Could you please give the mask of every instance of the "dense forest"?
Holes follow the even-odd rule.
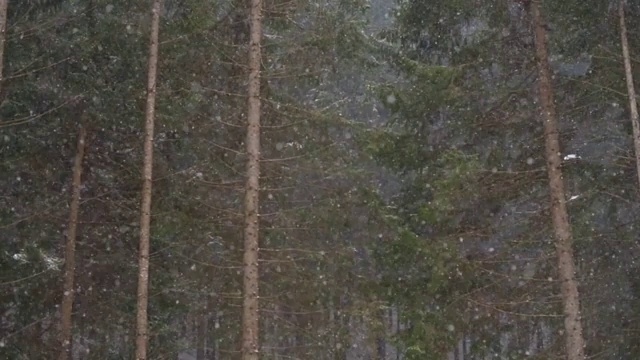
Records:
[[[640,359],[640,232],[634,222],[640,215],[640,128],[634,79],[640,78],[640,0],[153,0],[0,0],[0,359],[135,360],[311,359],[338,360]]]

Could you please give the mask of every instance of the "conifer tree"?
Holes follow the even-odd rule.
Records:
[[[86,145],[86,133],[85,124],[81,124],[78,137],[76,154],[73,169],[73,178],[70,207],[69,220],[69,224],[67,230],[67,238],[65,246],[65,263],[63,292],[61,308],[60,333],[60,342],[61,346],[59,360],[67,360],[70,355],[72,347],[72,341],[73,321],[72,323],[73,303],[75,298],[76,246],[80,201],[82,166]]]
[[[625,15],[625,0],[620,0],[618,4],[618,11],[620,26],[620,31],[621,43],[627,88],[628,98],[629,98],[630,118],[632,125],[634,150],[636,162],[636,169],[639,187],[640,190],[640,127],[635,88],[631,63]]]
[[[585,348],[580,315],[580,300],[577,281],[573,247],[573,237],[566,204],[564,180],[563,179],[559,129],[556,108],[554,101],[553,89],[547,44],[547,32],[538,1],[531,1],[530,6],[535,34],[535,44],[538,72],[538,83],[541,112],[541,118],[543,123],[545,143],[545,155],[551,200],[551,214],[555,238],[558,263],[558,273],[564,310],[564,324],[566,340],[566,355],[568,360],[583,360]]]
[[[259,270],[258,266],[259,258],[259,227],[260,159],[261,91],[261,68],[262,58],[261,54],[262,38],[262,0],[252,0],[250,4],[250,16],[249,21],[250,27],[248,63],[249,78],[248,83],[248,102],[246,143],[247,159],[244,212],[244,246],[243,269],[244,273],[243,284],[242,347],[242,360],[257,360],[259,356]]]
[[[153,144],[154,136],[157,71],[158,63],[159,31],[161,0],[154,0],[151,11],[152,16],[148,60],[148,74],[146,108],[145,114],[144,149],[144,163],[142,173],[143,184],[142,189],[142,201],[140,215],[139,269],[138,280],[136,330],[136,360],[147,360],[149,329],[148,319],[149,283],[149,263],[151,220],[151,204],[153,173],[152,174],[154,148]]]

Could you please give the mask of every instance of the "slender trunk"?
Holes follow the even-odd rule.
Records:
[[[200,313],[197,319],[197,324],[196,347],[196,360],[205,360],[207,351],[208,323],[209,309],[207,305],[204,310]]]
[[[633,131],[633,135],[637,174],[638,178],[639,188],[640,190],[640,129],[639,116],[637,106],[636,95],[631,65],[629,48],[627,34],[624,5],[625,1],[624,0],[620,0],[619,7],[620,33],[626,79],[630,108],[630,112]]]
[[[159,21],[160,17],[161,0],[154,0],[152,8],[152,18],[149,50],[147,95],[145,125],[143,180],[140,225],[139,266],[137,301],[136,344],[136,360],[147,360],[148,334],[148,322],[147,309],[148,303],[149,269],[150,230],[151,212],[152,176],[154,126],[155,116],[156,82],[158,55]]]
[[[75,291],[74,292],[75,272],[75,255],[79,207],[82,170],[82,164],[85,151],[86,131],[83,125],[80,129],[77,144],[76,154],[73,169],[72,189],[69,219],[67,234],[67,239],[65,247],[65,262],[63,292],[61,308],[60,333],[60,339],[61,349],[59,357],[60,360],[66,360],[70,357],[72,334],[72,314]]]
[[[259,191],[260,159],[260,129],[261,115],[260,82],[262,19],[262,0],[251,0],[250,15],[249,77],[248,88],[248,117],[246,141],[247,156],[248,156],[246,173],[245,204],[244,256],[243,262],[244,272],[243,315],[242,322],[242,360],[257,360],[259,353],[259,310],[258,306],[259,284],[258,262],[259,240]]]
[[[575,276],[575,269],[572,245],[572,233],[567,211],[564,190],[564,184],[562,176],[558,121],[555,107],[554,100],[547,46],[546,32],[538,1],[532,1],[530,5],[534,23],[536,52],[539,77],[538,81],[545,141],[545,151],[549,181],[552,220],[555,237],[559,277],[565,317],[564,322],[565,328],[567,360],[581,360],[585,359],[584,350],[585,345],[582,332],[578,286]]]
[[[3,75],[4,71],[4,54],[6,38],[7,18],[8,0],[0,0],[0,94],[2,93],[2,89],[4,84],[4,79]]]

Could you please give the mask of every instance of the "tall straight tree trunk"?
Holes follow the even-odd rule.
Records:
[[[582,330],[578,286],[575,276],[575,268],[572,244],[572,232],[567,212],[562,173],[562,163],[560,149],[558,121],[555,106],[547,46],[546,30],[540,8],[540,0],[535,0],[530,3],[535,34],[535,44],[539,77],[538,82],[545,141],[545,151],[549,181],[552,220],[555,237],[559,277],[564,310],[564,321],[566,341],[567,360],[581,360],[585,359],[584,350],[585,345]]]
[[[633,131],[633,135],[637,174],[638,178],[639,188],[640,190],[640,129],[639,116],[637,106],[636,95],[632,71],[628,41],[624,7],[625,1],[621,0],[619,2],[619,9],[620,33],[624,64],[626,79],[629,100],[630,108],[630,112]]]
[[[136,360],[147,360],[148,334],[148,318],[147,311],[148,303],[149,269],[150,230],[151,212],[152,176],[154,127],[155,115],[156,85],[158,54],[159,22],[160,18],[161,0],[154,0],[152,7],[152,18],[149,50],[147,95],[145,125],[143,180],[140,224],[139,269],[137,299],[136,344]]]
[[[76,265],[75,259],[77,230],[79,209],[82,168],[85,150],[86,132],[84,126],[81,126],[77,142],[77,146],[73,169],[71,199],[69,219],[65,249],[65,262],[63,292],[61,307],[60,334],[60,342],[61,346],[59,360],[67,360],[71,354],[72,332],[72,314],[74,298],[75,269]]]
[[[4,54],[6,38],[7,18],[8,0],[0,0],[0,94],[2,93],[4,80],[4,75],[3,77],[4,69]]]
[[[244,256],[243,262],[244,272],[243,281],[244,285],[243,300],[242,334],[242,360],[257,360],[259,353],[259,310],[258,306],[259,284],[258,260],[259,242],[259,186],[260,164],[260,133],[261,111],[260,86],[261,62],[262,14],[262,0],[251,0],[250,15],[249,73],[248,92],[248,117],[246,141],[247,157],[245,197]]]

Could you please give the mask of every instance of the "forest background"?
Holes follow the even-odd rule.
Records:
[[[526,0],[408,0],[271,0],[263,2],[260,221],[260,359],[566,359],[563,308],[551,217],[534,30]],[[7,3],[0,98],[0,359],[50,359],[58,356],[65,253],[72,199],[74,162],[81,144],[84,149],[76,237],[72,359],[126,359],[134,357],[146,83],[151,3],[120,0],[25,0]],[[154,147],[149,304],[149,359],[240,359],[243,285],[243,201],[245,189],[249,8],[244,1],[164,0],[161,12]],[[542,1],[559,126],[565,198],[570,217],[586,354],[592,359],[636,359],[640,357],[640,302],[637,171],[620,34],[619,1]],[[637,69],[639,1],[625,2],[632,69]]]

